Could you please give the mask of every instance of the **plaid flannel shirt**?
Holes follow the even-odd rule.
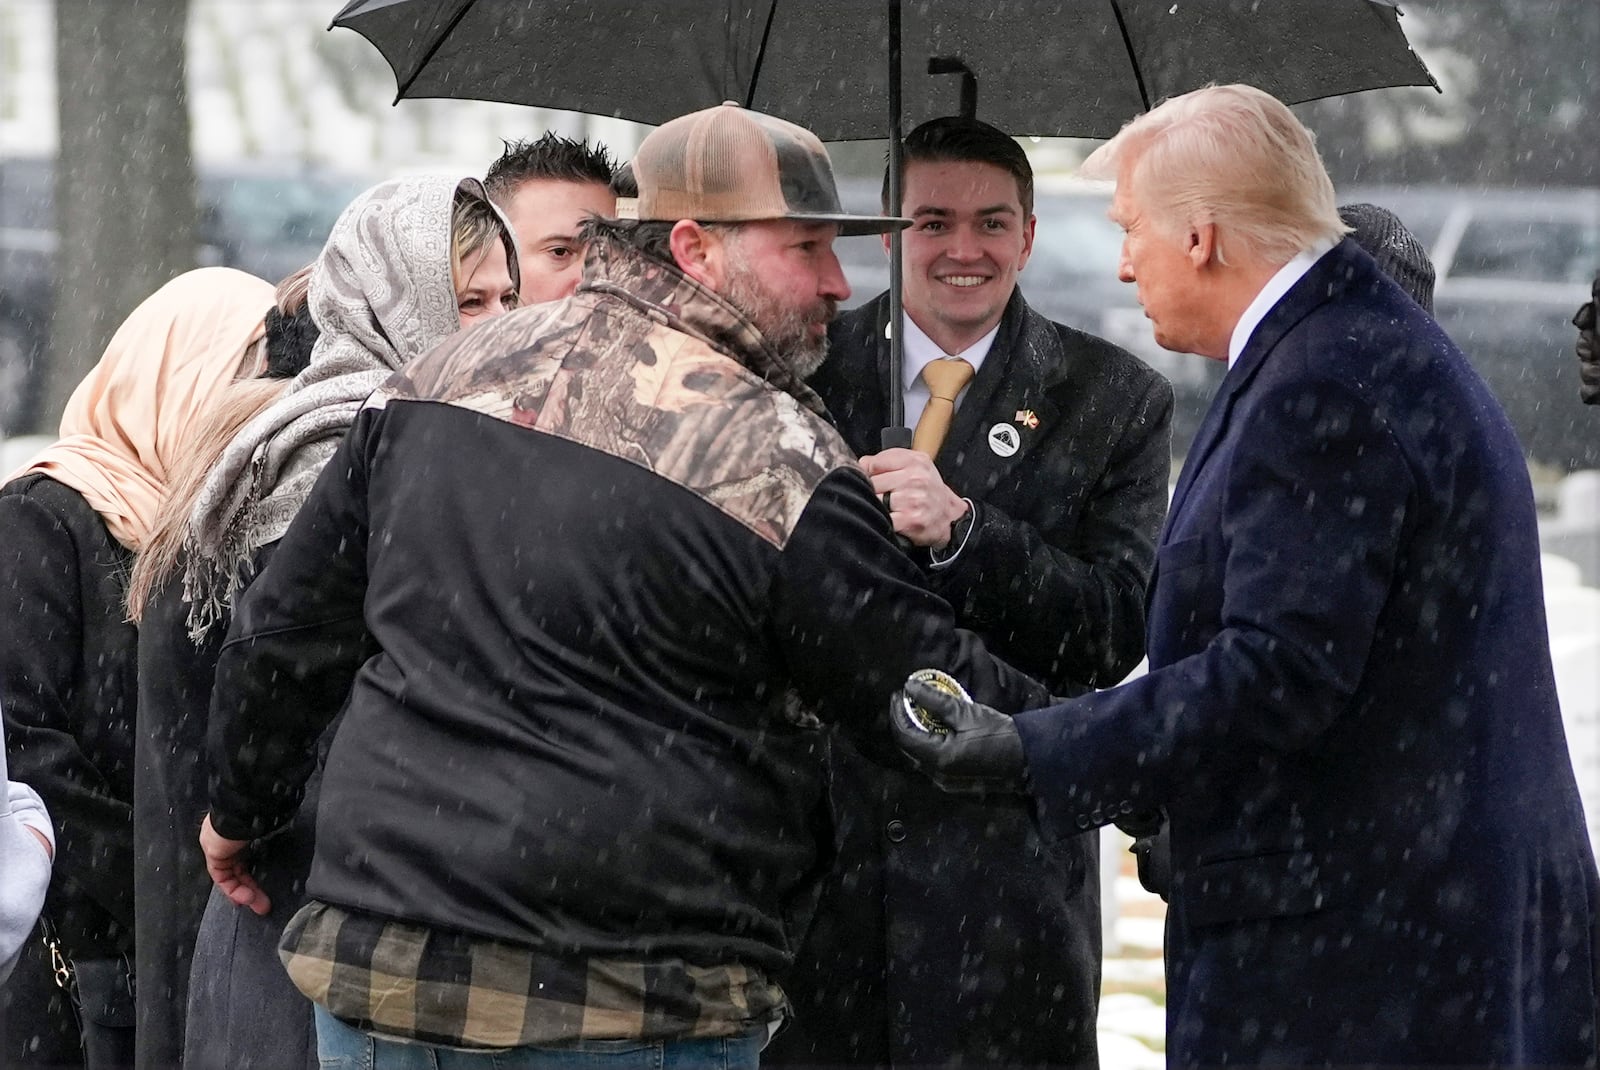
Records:
[[[667,1040],[739,1035],[780,1020],[787,1007],[783,991],[759,970],[741,965],[697,966],[673,958],[648,962],[555,957],[524,946],[405,923],[313,901],[291,918],[280,945],[280,957],[298,990],[342,1020],[373,1033],[434,1044],[468,1047],[554,1046],[582,1040],[614,1039]]]

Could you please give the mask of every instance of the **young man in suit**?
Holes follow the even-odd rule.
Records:
[[[1127,231],[1121,263],[1163,347],[1228,361],[1230,367],[1191,448],[1159,547],[1149,606],[1149,674],[1125,685],[1013,718],[907,686],[952,732],[896,734],[931,776],[1027,790],[1046,836],[1099,825],[1160,804],[1170,819],[1172,879],[1167,935],[1169,1065],[1594,1066],[1597,1060],[1597,877],[1557,703],[1548,645],[1534,504],[1522,450],[1498,402],[1439,326],[1348,237],[1311,136],[1282,103],[1249,86],[1221,86],[1174,98],[1130,124],[1086,164],[1117,179],[1112,215]]]
[[[883,206],[914,220],[904,237],[905,374],[902,383],[886,381],[888,295],[840,318],[829,332],[830,356],[811,381],[869,475],[927,581],[996,652],[1063,695],[1118,682],[1143,656],[1144,590],[1167,497],[1173,393],[1165,380],[1126,351],[1031,311],[1016,283],[1034,242],[1033,177],[1017,141],[975,119],[946,118],[920,125],[905,139],[904,204]],[[873,765],[838,735],[830,743],[831,803],[838,854],[789,983],[797,1021],[767,1052],[767,1062],[813,1065],[1094,1065],[1101,948],[1097,852],[1092,834],[1042,844],[1021,802],[1006,797],[955,799],[917,777]],[[916,448],[878,451],[891,391],[903,390]]]

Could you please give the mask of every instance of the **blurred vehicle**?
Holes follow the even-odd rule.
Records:
[[[1600,262],[1600,189],[1483,190],[1449,187],[1353,187],[1340,191],[1339,203],[1371,202],[1393,210],[1428,248],[1437,272],[1435,317],[1490,385],[1507,410],[1531,460],[1558,469],[1600,468],[1600,427],[1580,403],[1570,315],[1586,298]],[[1132,288],[1115,279],[1122,231],[1105,217],[1111,190],[1102,184],[1044,185],[1036,195],[1037,232],[1033,255],[1018,280],[1029,303],[1043,315],[1105,338],[1138,355],[1170,380],[1176,392],[1173,456],[1182,458],[1226,369],[1224,363],[1158,348]],[[868,301],[887,287],[888,265],[879,241],[849,240],[836,245],[853,290],[850,306]],[[875,186],[865,198],[865,190],[842,191],[857,211],[876,203]]]
[[[366,178],[320,170],[254,162],[223,167],[198,166],[197,265],[231,265],[274,283],[315,258],[339,212],[372,182]],[[0,436],[29,426],[35,415],[43,378],[39,373],[49,344],[57,236],[54,220],[54,161],[46,158],[10,158],[0,161]]]
[[[1600,262],[1600,189],[1490,190],[1428,187],[1353,187],[1341,192],[1341,203],[1363,201],[1381,205],[1396,213],[1428,248],[1436,270],[1435,317],[1492,388],[1509,415],[1531,460],[1564,471],[1600,467],[1600,425],[1579,401],[1579,381],[1571,316],[1587,298]]]

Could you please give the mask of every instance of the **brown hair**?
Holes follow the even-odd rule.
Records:
[[[536,140],[504,141],[504,153],[490,165],[483,184],[490,198],[503,207],[525,181],[542,180],[609,185],[613,180],[617,166],[606,148],[599,144],[590,145],[587,141],[565,138],[549,131]]]
[[[974,118],[951,116],[930,120],[913,129],[902,141],[903,168],[908,170],[912,163],[979,163],[992,165],[1005,171],[1014,179],[1024,216],[1032,216],[1034,208],[1034,176],[1029,159],[1018,141],[997,128]],[[899,215],[905,205],[889,205],[888,175],[886,170],[882,181],[881,202],[885,214]]]

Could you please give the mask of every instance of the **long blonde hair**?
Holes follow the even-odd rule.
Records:
[[[177,572],[186,536],[189,514],[206,478],[227,445],[243,426],[280,396],[290,379],[246,378],[231,383],[197,425],[192,438],[170,478],[168,492],[161,505],[145,545],[135,559],[125,600],[129,620],[137,622],[142,618],[152,595]]]
[[[305,265],[281,280],[276,287],[276,304],[284,316],[296,316],[308,300],[311,273],[314,266],[314,262]]]
[[[228,385],[194,427],[168,482],[167,492],[156,515],[149,538],[134,561],[126,597],[128,620],[139,622],[148,606],[150,597],[176,572],[186,536],[188,518],[208,474],[235,433],[282,394],[289,378],[257,378],[268,366],[266,351],[269,338],[263,337],[253,346],[237,379]],[[278,282],[275,292],[277,310],[287,317],[295,316],[306,306],[312,264],[308,264]]]

